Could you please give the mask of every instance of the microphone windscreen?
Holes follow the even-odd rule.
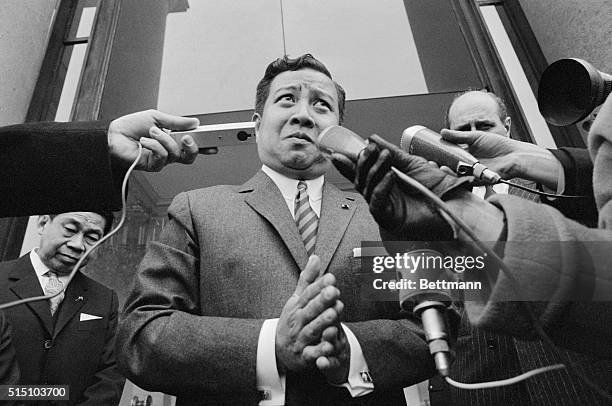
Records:
[[[426,127],[419,125],[415,125],[405,129],[402,135],[400,142],[400,148],[405,151],[408,152],[412,141],[415,134],[421,130],[426,128]]]
[[[429,248],[429,243],[422,242],[423,247],[411,250],[401,256],[402,261],[398,265],[397,270],[397,277],[405,284],[409,284],[415,288],[399,290],[399,300],[401,308],[408,311],[412,311],[416,305],[425,301],[431,301],[450,302],[452,299],[450,290],[440,286],[443,280],[447,279],[447,271],[444,266],[444,257],[436,250]],[[414,242],[415,246],[420,243]]]
[[[319,135],[317,142],[321,151],[328,154],[335,152],[344,155],[356,163],[359,153],[367,146],[366,141],[352,131],[344,127],[335,125],[325,128]]]

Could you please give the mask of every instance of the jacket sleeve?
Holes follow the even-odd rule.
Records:
[[[612,357],[612,330],[608,327],[612,320],[612,308],[608,305],[612,297],[612,257],[612,231],[604,229],[591,229],[568,219],[552,208],[508,196],[497,196],[490,201],[504,211],[507,225],[507,240],[503,248],[503,260],[510,269],[516,283],[500,271],[489,286],[477,294],[473,301],[466,302],[466,308],[471,322],[479,327],[527,338],[536,338],[532,322],[525,311],[525,304],[517,299],[527,300],[531,309],[552,339],[560,345],[577,351]]]
[[[593,191],[593,164],[590,158],[589,153],[586,149],[564,147],[557,150],[550,150],[562,165],[564,171],[565,183],[564,195],[585,196],[582,198],[561,198],[551,199],[544,196],[540,197],[542,202],[551,206],[562,212],[565,216],[588,226],[596,226],[597,222],[598,214]]]
[[[177,196],[168,210],[169,222],[165,226],[159,241],[151,243],[139,267],[131,294],[127,299],[119,329],[117,345],[120,365],[128,378],[142,388],[188,397],[198,393],[206,393],[208,397],[218,395],[226,399],[228,394],[255,402],[258,396],[256,389],[256,358],[259,333],[264,320],[209,316],[203,315],[200,310],[199,279],[200,256],[197,238],[192,224],[188,199],[184,193]]]
[[[64,123],[48,122],[46,123],[28,123],[0,128],[0,171],[2,178],[0,185],[0,196],[7,197],[0,200],[0,216],[12,216],[64,212],[74,210],[118,210],[121,206],[120,187],[125,169],[109,157],[107,134],[108,122],[70,122]]]

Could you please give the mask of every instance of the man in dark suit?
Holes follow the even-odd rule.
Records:
[[[543,182],[547,188],[557,192],[574,191],[570,183],[558,190],[559,179],[564,179],[563,167],[552,152],[536,145],[524,143],[510,139],[511,119],[507,115],[503,101],[493,93],[476,90],[463,93],[455,98],[447,112],[447,124],[450,131],[443,131],[444,137],[455,142],[468,143],[470,149],[484,164],[501,173],[503,177],[527,186],[535,187],[535,180]],[[464,382],[478,382],[503,379],[540,367],[555,364],[560,362],[554,351],[541,341],[527,341],[493,333],[471,326],[466,315],[463,316],[456,347],[457,358],[451,368],[451,375]],[[577,400],[590,404],[601,404],[602,399],[581,381],[571,376],[566,369],[534,377],[523,383],[507,387],[472,391],[461,390],[447,385],[434,383],[433,390],[440,389],[431,395],[433,405],[484,405],[504,403],[527,405],[573,405]],[[566,350],[559,350],[578,364],[582,372],[601,382],[612,380],[612,362]],[[524,199],[539,202],[538,195],[501,184],[496,193],[515,195]],[[532,182],[520,179],[526,174]],[[483,189],[480,197],[486,197]]]
[[[257,88],[255,120],[259,156],[264,167],[242,186],[218,186],[179,194],[169,208],[169,221],[158,241],[151,243],[135,278],[135,287],[127,300],[117,339],[119,363],[130,379],[143,388],[177,395],[177,405],[286,405],[405,404],[402,388],[432,376],[433,364],[420,329],[411,320],[402,317],[397,301],[373,302],[366,299],[367,284],[359,282],[361,241],[380,241],[378,230],[363,199],[355,193],[341,192],[323,178],[331,163],[319,151],[314,141],[322,129],[342,121],[345,95],[324,65],[308,54],[295,59],[282,58],[269,65]]]
[[[54,298],[9,308],[4,312],[13,326],[12,337],[21,373],[20,384],[53,385],[69,385],[70,400],[65,404],[76,405],[105,405],[118,404],[125,379],[118,373],[115,361],[114,348],[118,308],[118,299],[114,292],[78,272],[66,288],[68,275],[76,263],[111,227],[112,213],[69,212],[55,215],[39,215],[38,224],[40,243],[38,248],[16,260],[0,263],[0,301],[3,303],[28,297],[54,293],[64,288],[65,292]]]

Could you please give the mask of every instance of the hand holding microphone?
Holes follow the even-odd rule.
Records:
[[[446,129],[442,129],[440,133],[443,139],[456,144],[467,144],[467,151],[487,167],[498,174],[504,179],[521,178],[531,180],[541,184],[553,190],[557,188],[559,174],[563,169],[559,162],[551,152],[547,149],[532,143],[519,141],[494,133],[482,131],[458,131]]]
[[[401,149],[409,153],[423,157],[435,162],[440,166],[445,166],[451,169],[455,173],[461,176],[474,176],[475,180],[487,184],[494,184],[498,182],[500,178],[498,174],[488,168],[470,153],[456,144],[443,139],[441,135],[425,127],[416,125],[408,128],[403,132],[401,140]]]
[[[320,134],[319,141],[322,148],[337,153],[331,155],[332,162],[343,175],[354,182],[356,188],[365,198],[372,214],[380,226],[384,239],[407,240],[453,240],[453,230],[446,221],[420,194],[410,187],[398,182],[397,175],[390,170],[393,167],[413,178],[443,199],[472,179],[468,177],[458,178],[447,174],[429,164],[425,159],[407,153],[376,135],[371,136],[367,145],[361,138],[345,128],[335,126],[327,129]]]

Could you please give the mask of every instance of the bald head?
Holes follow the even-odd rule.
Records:
[[[449,129],[461,131],[474,131],[476,130],[490,132],[505,136],[509,136],[510,130],[510,117],[506,116],[505,107],[499,98],[492,93],[481,91],[469,91],[457,97],[452,103],[448,111],[447,118],[447,124]]]

